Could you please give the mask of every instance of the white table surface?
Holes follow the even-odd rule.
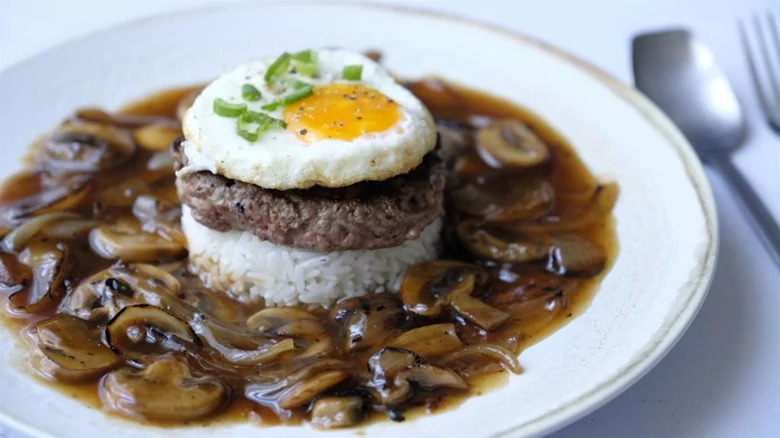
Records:
[[[718,205],[721,242],[720,257],[709,297],[691,328],[668,356],[642,380],[602,408],[553,435],[557,437],[780,437],[780,269],[772,264],[722,180],[709,171]],[[713,48],[717,59],[729,76],[745,108],[750,125],[749,141],[734,157],[776,217],[780,220],[780,137],[771,133],[761,117],[738,42],[735,22],[739,18],[748,18],[752,12],[773,9],[780,19],[780,3],[756,1],[625,1],[594,1],[424,2],[423,7],[444,10],[511,28],[539,37],[590,61],[624,81],[631,84],[630,37],[639,31],[685,25]],[[0,70],[64,41],[137,18],[194,7],[216,1],[42,1],[0,0]],[[0,427],[0,438],[17,438],[25,435]],[[409,1],[395,3],[421,4]]]

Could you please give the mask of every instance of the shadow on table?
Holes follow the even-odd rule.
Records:
[[[745,236],[751,231],[733,215],[725,215],[719,212],[721,247],[712,287],[697,317],[685,335],[667,356],[653,370],[626,392],[592,414],[552,435],[556,438],[593,436],[608,437],[671,436],[698,436],[710,429],[718,417],[724,415],[741,387],[752,383],[745,382],[752,359],[760,357],[757,350],[771,347],[751,341],[756,325],[751,320],[756,314],[755,307],[761,305],[755,295],[779,292],[775,290],[750,290],[751,278],[758,268],[751,262],[764,255],[756,255],[761,249],[759,242],[752,243],[754,236]]]

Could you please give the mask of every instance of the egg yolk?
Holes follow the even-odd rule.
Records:
[[[287,130],[292,132],[303,142],[308,144],[320,140],[329,139],[352,140],[364,134],[382,132],[396,124],[400,117],[399,105],[394,101],[375,89],[355,84],[330,84],[313,89],[313,94],[286,107],[282,116],[287,125]]]

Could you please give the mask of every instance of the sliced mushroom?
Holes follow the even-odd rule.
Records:
[[[469,184],[452,192],[451,197],[453,204],[458,210],[467,214],[477,216],[488,221],[515,221],[536,219],[546,214],[552,209],[555,197],[554,188],[546,181],[537,179],[524,181],[511,181],[508,185],[504,179],[493,184],[502,184],[504,188],[478,186],[473,184]]]
[[[128,207],[132,206],[136,199],[140,196],[153,193],[150,183],[137,175],[135,176],[125,179],[103,189],[95,195],[95,201],[104,208],[113,207]]]
[[[605,219],[611,212],[618,198],[619,190],[617,183],[608,183],[597,186],[584,208],[564,217],[549,215],[541,218],[535,221],[518,223],[513,228],[521,233],[562,233],[575,232],[596,224]]]
[[[520,121],[511,119],[497,120],[490,125],[477,131],[476,137],[478,148],[483,158],[489,163],[498,166],[509,166],[521,168],[529,168],[543,163],[550,158],[550,152],[547,146],[530,128]]]
[[[446,261],[439,260],[416,265],[408,270],[401,287],[400,293],[406,309],[414,313],[430,317],[438,317],[442,312],[443,306],[449,306],[467,320],[485,330],[492,331],[509,319],[511,315],[486,304],[479,299],[471,296],[479,284],[487,278],[487,273],[476,266],[460,262]]]
[[[374,294],[360,297],[354,297],[339,302],[330,311],[331,318],[344,327],[345,339],[344,344],[347,351],[356,351],[378,345],[393,335],[403,318],[403,310],[396,294]]]
[[[292,409],[304,405],[318,395],[346,380],[349,376],[346,372],[339,370],[333,370],[331,371],[325,371],[292,386],[279,400],[279,407],[283,409]]]
[[[12,254],[0,252],[0,287],[5,288],[13,292],[17,292],[22,288],[27,286],[31,280],[32,274],[29,268],[18,260],[17,257]]]
[[[246,327],[208,317],[175,296],[181,288],[179,281],[170,274],[152,265],[117,263],[112,267],[97,274],[82,282],[65,303],[67,310],[85,319],[101,321],[116,317],[120,309],[136,304],[145,304],[158,307],[177,319],[188,324],[197,336],[213,353],[201,351],[206,359],[210,360],[213,365],[225,369],[237,366],[258,366],[274,362],[285,353],[296,350],[295,342],[291,339],[278,340]]]
[[[73,261],[71,260],[69,248],[61,243],[44,242],[39,239],[30,243],[20,255],[19,261],[30,268],[32,281],[28,287],[9,296],[9,301],[16,310],[28,313],[39,313],[50,309],[58,304],[60,300],[67,292],[65,281],[71,270]]]
[[[474,289],[475,279],[475,275],[472,273],[464,275],[464,279],[448,296],[448,303],[453,309],[470,322],[487,331],[493,331],[511,318],[510,314],[489,305],[471,295]]]
[[[70,171],[89,172],[116,168],[127,162],[136,153],[136,146],[129,134],[118,128],[110,125],[99,123],[86,122],[74,124],[66,124],[58,128],[43,141],[39,149],[38,160],[45,168],[60,171]]]
[[[75,124],[86,122],[92,122],[100,124],[111,125],[122,128],[137,128],[145,125],[165,123],[173,123],[173,121],[167,117],[134,115],[128,114],[112,114],[98,108],[84,108],[77,111],[71,122]]]
[[[29,333],[37,348],[35,357],[31,358],[30,364],[40,374],[46,378],[74,382],[79,382],[96,378],[120,363],[121,357],[102,344],[100,331],[97,326],[91,324],[84,320],[65,314],[58,314],[53,317],[36,323],[29,329]]]
[[[228,392],[225,386],[215,377],[194,377],[184,363],[174,358],[166,357],[152,363],[142,370],[124,368],[107,374],[102,380],[100,386],[100,396],[104,406],[109,409],[130,417],[142,419],[185,421],[203,417],[215,411],[227,400]]]
[[[106,224],[94,229],[90,234],[90,247],[100,256],[110,259],[118,259],[128,262],[158,262],[178,259],[186,256],[187,250],[182,242],[169,241],[157,235],[144,232],[139,223],[129,219],[124,219],[110,225]]]
[[[95,321],[106,321],[114,317],[120,309],[132,304],[151,304],[174,312],[179,319],[189,319],[190,314],[183,310],[177,305],[179,301],[174,296],[181,288],[180,282],[170,274],[152,265],[116,263],[109,268],[99,272],[87,279],[82,281],[64,303],[65,309],[80,318]]]
[[[508,263],[528,263],[542,260],[547,257],[549,246],[539,238],[527,237],[520,239],[513,233],[494,227],[490,227],[471,220],[464,220],[457,227],[457,236],[471,254],[484,259]]]
[[[439,389],[443,389],[464,390],[468,389],[468,384],[456,373],[448,369],[427,364],[421,364],[414,367],[403,370],[399,372],[396,378],[396,382],[405,381],[413,383],[420,389],[427,391],[431,391]]]
[[[332,346],[330,336],[320,320],[310,313],[299,309],[284,307],[271,307],[259,311],[247,320],[247,326],[269,335],[279,337],[287,337],[295,339],[296,344],[301,344],[301,352],[297,357],[307,357],[319,355],[330,351]]]
[[[0,224],[12,227],[17,227],[31,217],[51,212],[59,212],[77,208],[90,192],[92,187],[90,177],[86,175],[74,175],[60,176],[50,184],[45,185],[35,180],[43,177],[40,175],[31,175],[31,181],[24,180],[17,183],[39,184],[40,189],[25,197],[5,204],[0,207]]]
[[[457,374],[445,368],[434,366],[423,362],[421,358],[412,352],[394,347],[386,347],[375,354],[368,360],[368,366],[371,377],[369,385],[376,399],[386,406],[390,407],[399,405],[411,399],[414,395],[413,382],[416,387],[425,391],[431,391],[439,389],[460,390],[468,390],[468,384]]]
[[[408,269],[400,288],[400,293],[405,308],[409,311],[422,316],[435,317],[441,315],[443,308],[446,303],[446,297],[463,279],[464,273],[476,273],[481,281],[487,278],[487,273],[476,265],[456,261],[442,260],[436,260],[417,264]]]
[[[547,271],[557,275],[586,276],[594,275],[602,269],[606,261],[606,254],[602,248],[591,243],[587,239],[574,235],[562,236],[553,239],[553,243],[550,250],[548,261],[546,267]]]
[[[167,150],[173,142],[176,139],[182,135],[180,127],[170,123],[164,123],[160,124],[153,124],[147,125],[134,129],[132,134],[134,139],[139,146],[147,150],[154,151],[160,151]]]
[[[464,363],[468,364],[476,362],[483,362],[487,360],[497,363],[503,368],[515,374],[520,374],[522,370],[516,355],[501,346],[490,344],[478,344],[467,346],[451,353],[439,360],[449,367],[457,367],[457,363]],[[463,375],[462,370],[459,374]]]
[[[318,398],[313,404],[312,409],[312,424],[317,427],[327,429],[354,426],[362,421],[362,416],[363,399],[359,397],[337,397],[330,396]]]
[[[388,342],[388,346],[400,348],[411,351],[424,359],[428,360],[458,350],[464,346],[457,334],[454,324],[450,323],[440,323],[416,328],[405,332]]]
[[[172,350],[179,351],[185,351],[188,346],[200,344],[200,340],[187,323],[160,308],[146,304],[139,304],[123,307],[105,327],[105,341],[115,351],[120,352],[129,359],[140,360],[146,356]]]
[[[564,284],[560,289],[553,289],[550,291],[541,290],[533,294],[527,299],[523,299],[507,303],[503,308],[514,316],[513,331],[517,332],[520,336],[531,337],[541,330],[549,326],[550,322],[561,315],[564,310],[568,309],[568,299],[564,291],[572,286]]]
[[[287,332],[291,331],[297,333],[303,332],[305,334],[309,334],[305,324],[299,329],[294,328],[290,329],[286,328],[291,324],[310,321],[318,321],[318,318],[304,310],[291,307],[268,307],[257,312],[247,320],[247,327],[276,335],[278,330],[282,329]]]

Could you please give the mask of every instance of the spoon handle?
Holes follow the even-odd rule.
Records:
[[[713,166],[729,183],[744,207],[748,211],[753,227],[777,265],[780,266],[780,228],[769,211],[739,170],[735,167],[728,154],[720,154],[708,158],[707,162]]]

